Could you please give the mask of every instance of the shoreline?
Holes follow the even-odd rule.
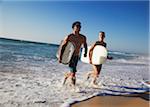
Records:
[[[143,93],[136,94],[122,95],[109,95],[103,96],[97,95],[99,96],[94,96],[90,98],[80,101],[75,101],[74,103],[70,104],[70,107],[149,107],[150,96],[150,92],[145,92]]]

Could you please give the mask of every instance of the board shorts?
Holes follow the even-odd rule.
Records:
[[[74,73],[77,72],[77,69],[76,69],[79,58],[79,56],[75,55],[73,55],[71,59],[69,64],[70,72]]]

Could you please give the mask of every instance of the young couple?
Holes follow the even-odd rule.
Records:
[[[74,87],[76,83],[76,75],[77,69],[76,69],[79,58],[80,50],[81,46],[84,45],[85,50],[84,57],[88,56],[87,55],[87,48],[86,37],[84,35],[80,34],[81,27],[81,23],[78,21],[77,21],[72,24],[72,26],[73,32],[66,37],[63,42],[61,47],[63,48],[67,43],[68,41],[72,42],[75,46],[75,50],[72,57],[70,62],[69,64],[70,72],[66,74],[65,75],[64,82],[63,80],[63,85],[64,85],[67,79],[69,78],[71,79],[71,83]],[[105,36],[105,32],[99,32],[99,40],[94,43],[90,49],[89,53],[90,65],[91,63],[93,67],[93,71],[88,73],[87,78],[88,80],[90,77],[93,78],[92,81],[92,85],[95,87],[99,86],[98,85],[96,80],[98,77],[100,73],[102,66],[102,64],[98,65],[93,65],[92,62],[91,58],[92,56],[92,52],[95,46],[97,45],[101,45],[105,47],[106,47],[106,43],[104,41]],[[59,61],[61,64],[62,56],[62,55],[59,55]],[[112,57],[107,57],[108,59],[112,59]]]

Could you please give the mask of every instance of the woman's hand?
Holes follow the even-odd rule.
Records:
[[[113,58],[114,57],[108,56],[107,55],[107,59],[112,60]]]

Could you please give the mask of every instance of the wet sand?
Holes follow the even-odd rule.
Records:
[[[73,104],[72,105],[71,107],[148,107],[150,106],[149,103],[149,93],[144,93],[142,94],[137,95],[121,96],[97,96],[92,98],[88,100]]]

